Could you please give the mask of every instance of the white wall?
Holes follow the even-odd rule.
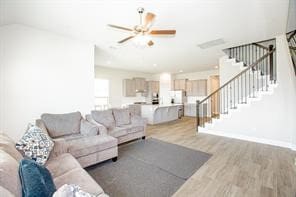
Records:
[[[152,75],[148,73],[136,72],[124,70],[108,68],[99,66],[95,66],[95,77],[97,78],[108,79],[110,88],[109,93],[110,100],[109,100],[111,107],[120,107],[125,104],[128,104],[141,101],[145,101],[145,97],[141,96],[141,93],[138,93],[136,97],[124,97],[123,94],[123,79],[131,79],[135,77],[139,77],[146,78],[146,80],[150,80],[150,79]]]
[[[288,32],[292,31],[296,29],[296,0],[289,0],[289,9],[288,13],[287,26],[287,32]]]
[[[222,135],[261,142],[287,147],[291,147],[296,148],[296,120],[295,122],[296,114],[296,80],[285,34],[276,38],[277,60],[278,85],[274,90],[273,95],[264,95],[261,100],[252,103],[248,106],[236,111],[228,118],[214,124],[210,131],[212,134]]]
[[[171,99],[170,92],[172,90],[171,83],[172,85],[171,81],[174,80],[172,74],[168,73],[161,73],[159,76],[159,81],[160,87],[159,92],[160,104],[169,104],[171,103]]]
[[[178,79],[185,79],[194,80],[203,79],[207,79],[210,77],[208,76],[219,75],[219,71],[218,69],[214,69],[214,70],[201,71],[199,72],[183,73],[175,74],[175,78]]]
[[[219,75],[219,70],[217,69],[213,69],[215,70],[210,70],[197,72],[187,73],[183,73],[175,74],[174,78],[175,77],[177,79],[187,79],[192,80],[207,79],[208,81],[207,85],[208,91],[208,95],[210,91],[210,82],[209,80],[210,76]],[[187,103],[196,103],[197,100],[201,100],[206,97],[204,96],[188,96],[187,99]]]
[[[236,75],[241,72],[246,68],[244,67],[242,62],[236,63],[234,59],[228,59],[228,56],[224,56],[219,59],[219,68],[220,84],[222,85],[229,81],[231,79]]]
[[[5,50],[5,53],[1,53],[1,84],[0,88],[1,102],[1,121],[0,130],[10,136],[15,140],[19,139],[25,130],[28,123],[33,121],[43,113],[64,113],[76,111],[80,111],[84,114],[89,112],[94,106],[93,90],[94,86],[94,46],[91,44],[68,38],[55,34],[19,25],[9,25],[0,28],[0,38],[1,48]]]

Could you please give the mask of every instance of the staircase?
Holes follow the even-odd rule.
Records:
[[[255,43],[229,48],[224,50],[228,57],[227,61],[235,65],[241,65],[242,70],[223,85],[220,88],[213,92],[204,99],[200,101],[197,101],[197,107],[196,126],[197,130],[209,127],[214,122],[229,115],[231,112],[236,110],[244,105],[246,105],[253,101],[258,100],[262,94],[270,93],[275,85],[277,80],[277,70],[275,58],[275,39]]]
[[[294,67],[294,71],[296,76],[296,30],[292,31],[287,34],[287,40],[289,44],[290,52],[292,60]]]

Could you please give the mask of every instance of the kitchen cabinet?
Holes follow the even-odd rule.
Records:
[[[136,92],[144,92],[146,88],[145,87],[145,80],[146,82],[145,78],[133,78],[133,79],[135,82],[135,88]]]
[[[136,95],[136,85],[135,80],[131,79],[124,79],[123,82],[123,96],[128,97],[135,97]]]
[[[159,81],[148,81],[148,91],[150,94],[155,93],[159,93]]]
[[[186,91],[186,83],[187,79],[176,79],[172,81],[172,90],[182,90]]]
[[[198,80],[197,89],[198,87],[197,96],[207,96],[207,79],[201,79],[203,80]]]
[[[187,96],[206,96],[207,94],[207,80],[205,79],[201,79],[203,80],[188,80],[186,85],[186,92]]]

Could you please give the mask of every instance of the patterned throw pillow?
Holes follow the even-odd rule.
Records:
[[[44,165],[48,158],[51,150],[53,149],[54,144],[50,137],[38,127],[34,125],[30,124],[29,123],[28,128],[28,129],[18,143],[16,143],[16,148],[19,150],[23,151],[23,152],[27,157],[32,159],[36,161],[39,165]]]
[[[81,189],[79,186],[72,184],[65,184],[56,191],[53,195],[53,197],[95,197],[95,195],[90,194],[82,190]],[[104,196],[102,194],[102,197],[108,197],[108,195]]]

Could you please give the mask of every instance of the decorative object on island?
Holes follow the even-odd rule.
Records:
[[[131,39],[134,39],[136,45],[139,46],[152,46],[154,43],[149,36],[156,36],[158,35],[165,36],[167,35],[172,36],[176,34],[176,30],[150,30],[150,29],[153,24],[154,20],[156,16],[155,14],[148,12],[146,14],[144,20],[144,24],[143,22],[143,18],[144,8],[139,7],[141,8],[138,8],[138,12],[140,17],[140,24],[135,26],[134,27],[133,29],[115,25],[109,24],[107,25],[110,27],[127,31],[131,32],[132,34],[126,38],[119,41],[117,42],[120,44],[125,42]]]

